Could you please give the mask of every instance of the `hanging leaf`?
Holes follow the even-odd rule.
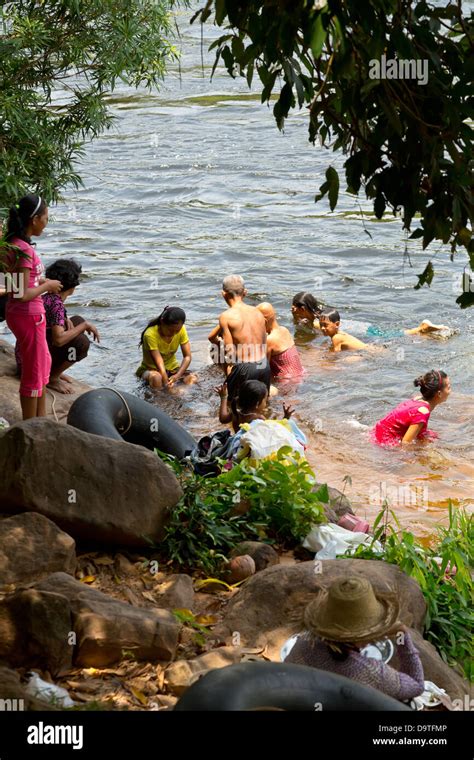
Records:
[[[419,289],[426,284],[430,287],[434,274],[434,270],[431,261],[429,261],[423,272],[418,276],[418,283],[414,287],[415,291]]]

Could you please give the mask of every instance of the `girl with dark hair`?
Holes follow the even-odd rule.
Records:
[[[32,245],[31,238],[41,235],[48,222],[48,207],[39,195],[27,194],[10,210],[6,226],[5,241],[9,244],[4,258],[7,270],[16,286],[8,294],[6,309],[6,323],[16,338],[21,365],[20,397],[23,419],[46,415],[46,387],[50,377],[51,359],[46,339],[46,329],[45,308],[41,296],[45,293],[59,293],[62,289],[61,281],[54,279],[44,279],[42,262]]]
[[[421,396],[402,402],[393,410],[375,425],[373,432],[374,440],[380,445],[396,445],[400,443],[410,443],[418,438],[429,437],[436,437],[436,433],[426,430],[431,412],[440,404],[445,402],[449,396],[451,390],[450,381],[446,373],[440,370],[432,370],[414,380],[414,386],[420,388]]]
[[[322,310],[323,306],[310,292],[300,291],[293,297],[291,311],[295,322],[307,322],[312,327],[319,330],[319,317]]]
[[[232,399],[229,407],[227,384],[225,383],[215,388],[215,391],[220,397],[219,421],[224,424],[232,422],[232,426],[235,433],[239,432],[241,425],[252,422],[256,420],[266,420],[265,412],[267,407],[269,392],[265,383],[257,380],[248,380],[243,382],[239,389],[238,395]],[[289,420],[295,411],[283,402],[283,418]]]
[[[46,277],[61,281],[63,289],[59,294],[49,293],[43,297],[46,317],[46,336],[52,360],[50,380],[48,387],[64,394],[69,394],[74,392],[71,386],[72,379],[63,373],[74,364],[82,360],[87,356],[91,340],[84,333],[92,334],[95,341],[100,342],[100,336],[95,326],[78,315],[68,318],[64,303],[74,292],[76,287],[80,284],[80,275],[83,269],[74,259],[59,259],[46,268]]]
[[[196,376],[187,372],[192,360],[191,347],[185,325],[186,315],[182,308],[166,306],[160,315],[156,319],[151,320],[141,335],[140,344],[143,351],[143,360],[136,372],[137,376],[146,382],[154,389],[159,389],[164,387],[171,388],[181,379],[187,384],[191,384],[197,380]],[[176,355],[178,347],[181,347],[183,358],[180,364]]]

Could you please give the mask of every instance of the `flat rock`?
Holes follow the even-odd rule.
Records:
[[[19,379],[17,372],[13,345],[0,338],[0,416],[6,419],[12,425],[22,420],[22,415],[19,394]],[[87,384],[73,379],[71,386],[73,390],[72,394],[62,394],[48,390],[47,395],[47,415],[54,418],[55,413],[58,421],[66,423],[67,415],[72,404],[78,397],[91,388]]]
[[[195,603],[195,594],[193,586],[193,580],[190,575],[182,574],[174,574],[167,577],[165,581],[158,586],[156,599],[159,606],[170,610],[177,609],[188,609],[193,611]]]
[[[211,651],[199,656],[192,660],[179,660],[173,663],[166,669],[165,676],[165,681],[168,691],[177,696],[181,696],[186,690],[190,686],[202,676],[209,671],[228,666],[240,661],[242,654],[240,647],[226,646]]]
[[[178,643],[180,626],[175,617],[168,610],[137,608],[112,598],[103,593],[84,584],[63,573],[57,573],[35,585],[38,590],[48,592],[54,590],[66,598],[70,604],[77,641],[76,665],[84,667],[104,667],[123,658],[123,650],[130,650],[138,660],[169,660],[174,657]]]
[[[24,583],[38,580],[56,571],[63,571],[70,574],[74,573],[76,563],[75,542],[70,536],[59,529],[53,522],[42,515],[31,512],[17,515],[0,520],[0,585]]]
[[[20,423],[0,434],[0,500],[3,512],[35,511],[47,517],[72,536],[90,541],[123,546],[147,546],[161,540],[168,512],[182,496],[182,489],[170,468],[152,452],[132,444],[96,436],[44,418],[38,418]]]

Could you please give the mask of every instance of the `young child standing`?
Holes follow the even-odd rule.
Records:
[[[440,404],[445,402],[449,396],[451,390],[450,381],[446,373],[439,370],[433,370],[415,379],[414,386],[420,388],[421,394],[414,399],[410,399],[401,403],[381,420],[377,422],[373,431],[374,441],[380,445],[393,445],[410,443],[419,438],[429,436],[431,432],[427,428],[431,412]],[[436,433],[431,433],[431,437],[435,437]]]
[[[63,287],[59,280],[43,278],[43,265],[32,244],[32,237],[37,237],[41,235],[48,223],[48,207],[39,195],[27,194],[10,210],[6,226],[5,240],[9,245],[6,255],[7,271],[16,278],[15,292],[8,293],[6,309],[6,323],[16,338],[21,365],[20,396],[23,419],[46,415],[46,386],[50,379],[51,359],[46,338],[46,328],[45,309],[42,297],[43,293],[59,293]]]
[[[196,376],[187,372],[192,360],[191,347],[185,325],[186,315],[182,308],[166,306],[160,315],[155,319],[150,321],[141,336],[140,342],[143,352],[143,360],[136,372],[137,376],[146,382],[154,389],[171,388],[180,380],[189,385],[196,381]],[[180,365],[176,353],[180,346],[183,357]]]

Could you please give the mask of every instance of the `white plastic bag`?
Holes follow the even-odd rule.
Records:
[[[348,549],[354,551],[360,544],[371,545],[376,552],[382,552],[382,547],[378,541],[373,542],[373,537],[365,533],[350,531],[334,523],[326,523],[328,524],[315,525],[303,541],[303,547],[315,552],[315,559],[334,559],[338,556],[345,554]]]
[[[45,681],[36,673],[31,673],[28,683],[25,690],[29,695],[63,708],[72,707],[76,704],[69,696],[68,692],[63,688]]]
[[[288,425],[276,420],[256,420],[250,424],[249,429],[243,433],[240,439],[242,454],[258,460],[264,459],[278,452],[281,447],[288,446],[298,454],[304,455],[304,447],[298,440]]]

